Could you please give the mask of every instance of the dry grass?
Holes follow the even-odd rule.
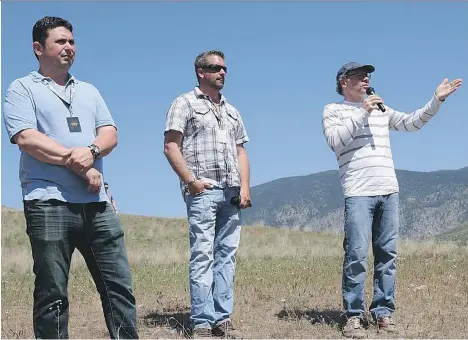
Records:
[[[342,237],[338,235],[253,227],[245,227],[242,233],[241,246],[239,250],[234,321],[238,328],[254,338],[340,338],[339,325],[341,311],[341,294]],[[122,216],[137,299],[140,338],[183,338],[189,314],[188,281],[188,235],[185,220]],[[397,312],[395,316],[401,328],[400,338],[462,338],[468,336],[466,313],[468,309],[468,248],[449,243],[421,243],[401,241],[397,285]],[[34,278],[28,240],[25,231],[23,215],[19,212],[2,210],[2,338],[32,338],[32,295]],[[99,297],[81,256],[77,252],[73,259],[69,285],[70,305],[70,319],[69,332],[71,338],[108,338]],[[371,297],[372,272],[369,272],[367,283],[367,300]],[[371,328],[368,337],[378,337]]]

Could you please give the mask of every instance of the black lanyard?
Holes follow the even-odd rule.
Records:
[[[76,90],[75,87],[75,83],[76,82],[72,81],[70,93],[70,101],[69,103],[65,97],[64,99],[49,82],[43,79],[42,83],[60,99],[61,99],[69,111],[71,117],[72,116],[73,116],[72,106],[75,95]]]

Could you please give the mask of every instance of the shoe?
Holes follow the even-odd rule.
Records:
[[[209,338],[212,338],[212,330],[209,328],[205,328],[201,327],[203,328],[198,328],[194,330],[193,329],[192,336],[195,339]]]
[[[219,337],[233,339],[245,339],[244,335],[239,331],[234,328],[231,321],[230,320],[226,320],[217,326],[213,328],[212,333],[214,336]]]
[[[378,332],[381,333],[398,333],[393,319],[392,316],[386,316],[384,317],[379,317],[377,318],[377,322]]]
[[[362,324],[362,321],[360,316],[352,316],[347,319],[347,321],[342,330],[342,333],[345,337],[350,338],[357,339],[361,339],[366,337],[366,333],[364,328]]]

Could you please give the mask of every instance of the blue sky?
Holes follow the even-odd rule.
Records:
[[[449,98],[433,121],[417,133],[391,133],[395,168],[424,171],[461,168],[468,165],[467,139],[468,57],[468,3],[281,2],[198,2],[114,2],[18,2],[2,2],[1,20],[2,56],[1,90],[2,106],[6,89],[13,80],[38,68],[32,51],[31,30],[36,20],[47,15],[64,17],[73,24],[78,55],[71,71],[77,78],[93,83],[101,92],[119,128],[119,146],[105,160],[105,178],[109,183],[120,210],[125,213],[162,216],[185,216],[185,207],[178,188],[178,180],[163,154],[163,134],[166,111],[174,98],[197,85],[192,64],[197,54],[208,49],[224,50],[229,71],[223,91],[228,100],[240,110],[251,140],[246,146],[251,161],[251,185],[257,185],[277,178],[307,174],[338,168],[333,152],[328,149],[321,131],[322,108],[329,102],[342,99],[335,92],[335,75],[341,64],[350,61],[375,64],[376,70],[370,83],[390,107],[408,113],[424,105],[443,78],[463,78],[466,84]],[[2,121],[1,134],[2,205],[21,208],[21,190],[18,177],[19,149],[9,143]]]

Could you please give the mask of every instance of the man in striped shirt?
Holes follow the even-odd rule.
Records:
[[[164,152],[170,164],[180,179],[183,196],[186,203],[190,234],[190,259],[189,266],[191,309],[191,320],[194,338],[218,336],[230,338],[242,338],[242,334],[233,327],[230,317],[233,311],[234,295],[234,282],[236,263],[236,253],[239,245],[241,228],[240,209],[250,207],[249,168],[247,154],[243,146],[249,139],[239,112],[220,92],[223,87],[227,69],[224,59],[224,54],[220,51],[207,51],[196,57],[195,70],[200,85],[192,90],[177,97],[171,105],[167,114]]]
[[[396,269],[397,241],[399,222],[399,189],[394,167],[390,145],[389,130],[406,131],[418,131],[436,114],[444,100],[462,85],[461,78],[450,82],[446,79],[440,84],[428,102],[421,108],[410,114],[399,112],[383,104],[383,100],[375,94],[367,96],[366,93],[374,66],[350,62],[341,67],[336,75],[337,93],[345,97],[343,101],[326,105],[323,112],[323,131],[330,148],[335,152],[339,167],[339,175],[345,198],[344,253],[342,293],[344,311],[347,321],[343,328],[343,335],[354,338],[361,338],[366,336],[363,326],[365,307],[365,280],[367,264],[368,241],[371,234],[374,259],[374,294],[370,310],[380,332],[397,332],[392,317],[395,308],[394,296]],[[379,106],[385,109],[380,111]]]

